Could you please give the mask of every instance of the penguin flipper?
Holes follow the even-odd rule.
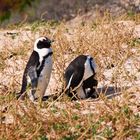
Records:
[[[67,79],[69,78],[66,78],[67,82],[66,93],[69,97],[72,97],[72,101],[73,100],[77,99],[73,96],[77,93],[75,91],[82,85],[82,81],[83,73],[79,73],[79,71],[77,70],[72,70],[71,74],[72,72],[71,76],[68,77],[70,77],[68,81]],[[67,72],[66,75],[67,77]],[[72,89],[72,93],[71,91]]]
[[[31,94],[33,97],[35,99],[34,95],[35,97],[36,88],[37,90],[38,80],[36,68],[35,66],[31,66],[29,70],[28,71],[28,75],[30,80],[31,86],[31,90],[32,88],[31,93]]]
[[[75,67],[68,67],[70,68],[66,71],[65,75],[66,83],[67,86],[72,88],[73,89],[79,86],[80,83],[83,77],[84,72],[84,68],[75,69]]]

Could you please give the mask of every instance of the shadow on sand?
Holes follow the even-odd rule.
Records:
[[[128,87],[120,87],[122,88],[118,87],[108,86],[110,87],[107,87],[97,88],[97,91],[95,91],[99,94],[103,94],[109,99],[113,98],[114,97],[119,96],[122,92],[122,90],[130,88]]]

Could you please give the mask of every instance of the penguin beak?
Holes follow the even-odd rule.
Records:
[[[55,40],[50,40],[50,43],[53,43],[54,41]]]

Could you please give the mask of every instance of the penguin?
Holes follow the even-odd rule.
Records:
[[[32,53],[26,65],[23,75],[22,82],[22,86],[20,91],[17,95],[17,99],[21,99],[24,100],[25,96],[28,95],[31,101],[34,101],[38,99],[42,99],[43,101],[43,97],[47,88],[48,84],[49,83],[52,70],[52,56],[53,52],[51,46],[51,42],[52,44],[53,40],[51,40],[46,37],[41,37],[37,39],[36,40],[34,43],[34,48]]]
[[[72,100],[81,99],[90,98],[88,97],[95,98],[99,96],[95,93],[95,87],[97,87],[98,83],[99,82],[95,79],[96,71],[96,64],[94,59],[89,55],[80,55],[74,59],[68,66],[65,71],[64,75],[65,83],[65,91],[68,96],[72,98]]]

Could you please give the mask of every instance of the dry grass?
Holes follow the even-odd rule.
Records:
[[[25,41],[20,40],[20,47],[16,47],[12,46],[7,43],[0,53],[0,105],[1,109],[0,116],[0,139],[14,140],[25,139],[35,139],[39,140],[56,139],[67,140],[80,139],[98,139],[96,140],[105,139],[133,139],[140,140],[140,56],[140,40],[132,36],[136,25],[134,21],[125,21],[121,22],[116,20],[114,21],[104,18],[100,19],[90,23],[82,23],[75,27],[62,23],[56,26],[56,24],[50,26],[46,24],[41,25],[37,24],[20,27],[17,30],[21,31],[21,28],[25,28],[25,32],[31,30],[31,36]],[[63,73],[66,67],[73,58],[80,54],[89,54],[93,56],[97,62],[98,68],[97,77],[99,81],[97,92],[100,93],[100,98],[95,100],[69,101],[68,97],[64,96],[58,101],[52,101],[51,99],[43,103],[34,104],[27,100],[23,102],[17,101],[14,97],[15,92],[19,91],[21,84],[21,79],[23,70],[31,52],[34,39],[37,35],[46,35],[51,38],[53,36],[55,42],[53,46],[54,54],[54,68],[52,78],[53,78],[52,83],[49,87],[51,94],[58,93],[61,89],[64,82],[63,79]],[[7,112],[2,112],[3,108],[8,105]],[[110,87],[114,91],[111,95]],[[137,18],[136,23],[139,24],[139,20]],[[115,96],[115,92],[120,95]],[[14,37],[13,42],[15,41],[16,37]]]

